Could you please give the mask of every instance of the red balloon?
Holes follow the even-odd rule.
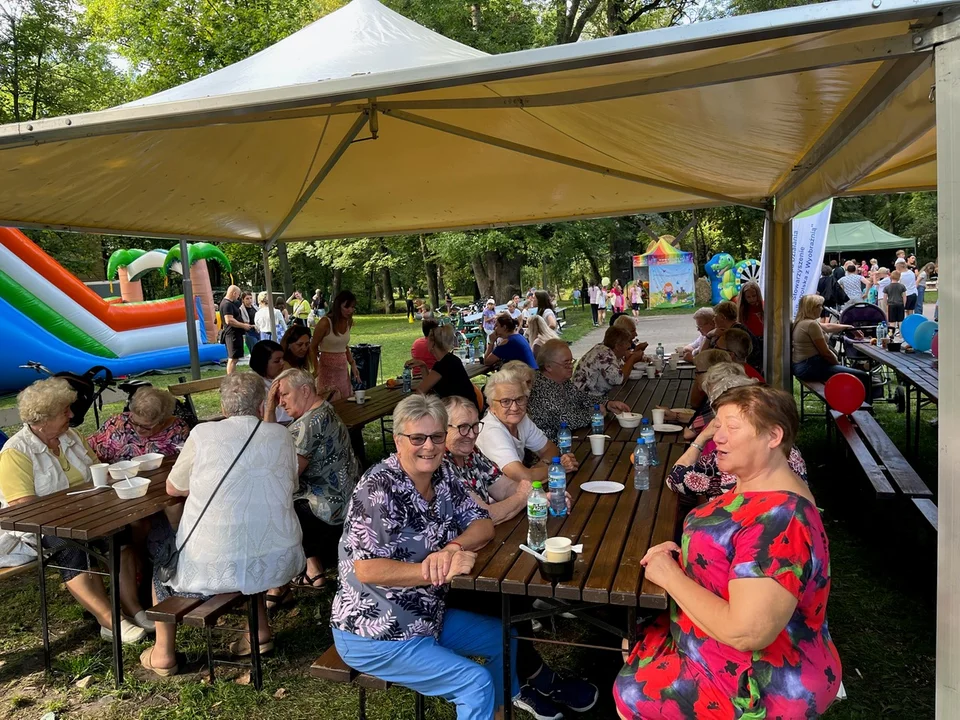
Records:
[[[933,336],[931,347],[932,354],[937,358],[939,357],[939,349],[938,344],[939,332]]]
[[[864,386],[859,379],[848,373],[840,373],[829,378],[825,384],[825,397],[828,404],[831,408],[845,415],[849,415],[860,409],[865,399],[865,391]]]

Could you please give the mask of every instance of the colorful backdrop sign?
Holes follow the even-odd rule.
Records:
[[[660,307],[684,307],[693,306],[695,301],[693,263],[688,263],[677,264],[655,265],[650,267],[649,290],[651,308]]]

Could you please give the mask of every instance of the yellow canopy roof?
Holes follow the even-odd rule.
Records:
[[[106,111],[0,127],[0,224],[209,240],[266,242],[437,231],[731,204],[764,207],[774,197],[779,221],[835,194],[932,188],[936,183],[932,48],[943,2],[928,0],[846,0],[491,57],[437,35],[371,0],[356,1],[252,58],[152,98]]]

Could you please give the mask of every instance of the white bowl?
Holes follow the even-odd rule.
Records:
[[[139,462],[129,460],[127,461],[120,461],[112,464],[107,468],[111,476],[114,480],[121,480],[133,477],[139,472],[140,466]]]
[[[111,485],[120,499],[133,499],[141,497],[147,493],[151,480],[143,477],[133,477],[120,481]]]
[[[131,458],[131,461],[139,463],[139,470],[154,470],[160,467],[164,459],[164,455],[157,453],[149,453]]]
[[[625,412],[620,414],[615,415],[621,427],[625,429],[632,429],[638,427],[641,423],[643,417],[640,413]]]

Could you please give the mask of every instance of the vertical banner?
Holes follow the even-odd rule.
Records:
[[[792,305],[791,317],[795,315],[801,297],[806,294],[815,293],[821,273],[833,199],[829,198],[792,219],[792,266],[793,270]],[[764,251],[761,257],[761,287],[765,286],[766,267],[765,263],[767,243],[769,242],[769,230],[765,222],[763,243]]]

